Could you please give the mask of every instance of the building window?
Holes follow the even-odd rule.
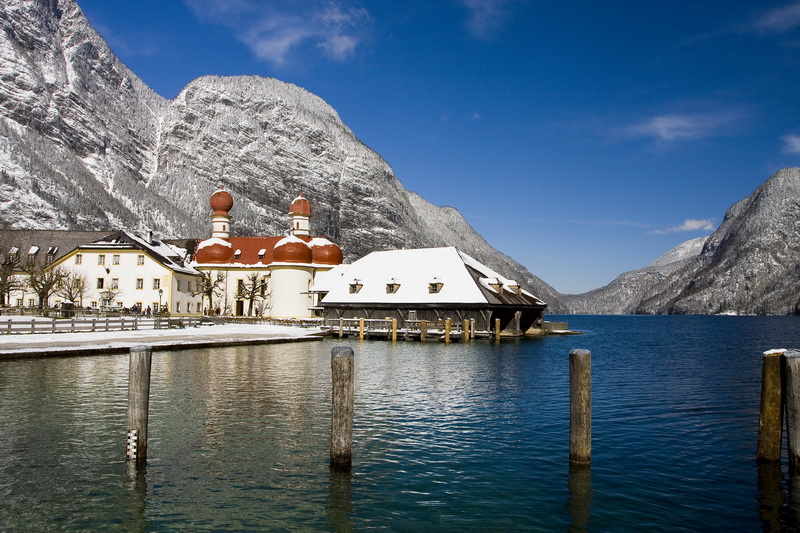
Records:
[[[239,279],[237,282],[237,289],[239,293],[243,293],[245,290],[245,283],[243,279]]]
[[[407,320],[412,321],[416,321],[417,319],[417,310],[409,310],[408,312],[408,316]]]
[[[152,287],[155,291],[156,290],[160,289],[160,279],[158,278],[154,278]]]
[[[258,253],[258,258],[259,260],[263,260],[265,256],[266,250],[267,249],[260,249]]]
[[[234,259],[239,260],[241,256],[241,251],[242,250],[238,249],[234,252]]]
[[[58,250],[58,247],[49,247],[46,257],[46,263],[49,264],[53,262],[55,258],[55,256]]]
[[[119,279],[117,278],[112,278],[111,283],[111,288],[114,289],[118,289],[119,287]]]
[[[105,255],[103,254],[99,254],[98,257],[98,265],[105,265]]]
[[[75,264],[77,265],[81,265],[82,263],[82,254],[76,254],[75,257]]]
[[[17,298],[16,302],[16,306],[18,307],[22,307],[23,305],[23,299],[21,298]]]
[[[350,294],[354,294],[359,292],[363,286],[363,284],[358,280],[354,280],[354,282],[350,283],[349,288],[349,290]]]
[[[137,278],[136,281],[136,289],[139,290],[143,289],[143,278]]]
[[[96,288],[99,289],[103,289],[104,287],[104,278],[97,278],[97,283]]]
[[[393,278],[391,282],[386,284],[386,293],[388,294],[392,294],[397,293],[400,287],[400,284],[395,280]]]
[[[30,307],[35,307],[36,303],[34,298],[29,298],[28,305]]]
[[[91,307],[93,308],[97,308],[98,306],[98,302],[96,301],[92,301],[91,303]]]
[[[112,257],[112,264],[115,265],[119,265],[120,263],[120,255],[118,254],[114,254]]]
[[[176,302],[176,313],[180,313],[181,306],[180,302]]]
[[[145,257],[144,255],[138,255],[137,258],[137,265],[140,266],[144,265],[144,261]]]
[[[435,294],[440,292],[443,286],[443,283],[436,281],[434,282],[429,283],[429,287],[428,289],[430,294]]]

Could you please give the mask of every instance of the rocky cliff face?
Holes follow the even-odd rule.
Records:
[[[74,0],[0,0],[0,202],[0,223],[13,228],[92,229],[125,228],[140,232],[154,230],[162,237],[206,237],[209,231],[208,196],[221,185],[235,196],[233,231],[239,235],[284,233],[288,204],[300,192],[311,200],[314,211],[312,230],[341,244],[348,261],[374,250],[409,247],[455,245],[507,276],[514,277],[551,305],[551,311],[562,310],[556,292],[513,260],[493,249],[451,208],[437,207],[404,189],[388,164],[377,154],[361,143],[328,104],[301,88],[272,79],[253,77],[203,77],[192,82],[173,100],[165,100],[153,92],[115,57],[101,37],[93,30]]]
[[[750,314],[794,314],[800,311],[800,168],[780,170],[746,198],[737,203],[728,210],[720,227],[704,241],[689,241],[667,253],[647,268],[623,274],[607,286],[584,294],[562,296],[562,300],[572,313],[643,313],[706,314],[727,313]]]

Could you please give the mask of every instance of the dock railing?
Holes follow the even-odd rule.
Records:
[[[111,317],[58,319],[32,318],[28,320],[13,319],[9,318],[4,319],[0,318],[0,334],[36,334],[59,333],[97,332],[150,329],[160,329],[194,327],[200,325],[201,317],[168,317],[164,316],[151,318],[135,317]]]

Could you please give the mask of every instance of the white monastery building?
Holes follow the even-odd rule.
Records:
[[[210,197],[212,234],[210,238],[199,242],[191,264],[196,269],[204,273],[210,282],[219,284],[219,294],[213,306],[222,312],[237,315],[259,315],[280,318],[311,318],[318,314],[317,299],[310,289],[317,278],[342,263],[343,256],[340,247],[325,238],[311,236],[310,223],[312,212],[310,202],[301,195],[294,199],[289,208],[290,227],[287,236],[236,237],[231,235],[231,220],[230,211],[233,206],[233,198],[226,190],[218,190]]]

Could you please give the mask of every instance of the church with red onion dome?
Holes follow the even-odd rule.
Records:
[[[235,202],[230,193],[221,189],[214,192],[210,197],[212,237],[199,242],[193,257],[192,266],[207,275],[212,283],[219,281],[211,308],[224,314],[253,316],[257,315],[281,318],[310,318],[319,315],[318,301],[310,289],[317,277],[343,262],[343,255],[340,247],[326,238],[311,236],[311,203],[301,194],[291,202],[288,213],[290,224],[287,236],[236,237],[231,235],[231,210]]]

